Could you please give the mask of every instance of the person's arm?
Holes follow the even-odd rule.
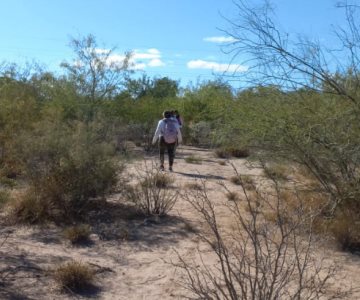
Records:
[[[158,139],[159,138],[162,131],[163,123],[164,123],[161,119],[158,123],[157,128],[154,135],[152,142],[152,144],[155,144]]]
[[[181,144],[182,142],[182,134],[181,133],[180,126],[178,126],[177,129],[177,133],[178,143]]]

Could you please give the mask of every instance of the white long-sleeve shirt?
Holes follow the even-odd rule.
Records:
[[[163,119],[159,121],[153,138],[152,143],[155,144],[157,140],[163,136],[164,134],[165,127],[165,123],[164,119]],[[177,135],[178,143],[182,143],[182,135],[180,130],[180,126],[177,122],[176,126],[177,130]]]

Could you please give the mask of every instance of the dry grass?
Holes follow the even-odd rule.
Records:
[[[66,291],[77,292],[82,292],[89,288],[93,286],[94,282],[94,277],[95,273],[89,266],[80,262],[72,261],[59,266],[54,272],[54,277],[56,281],[62,289]]]
[[[272,164],[270,165],[266,165],[264,168],[264,173],[267,177],[277,181],[284,181],[288,179],[288,170],[286,166],[278,164]]]
[[[10,198],[10,193],[8,191],[4,190],[0,190],[0,208],[6,205],[6,204],[10,202],[11,196]]]
[[[203,188],[204,187],[200,184],[196,182],[188,182],[190,183],[186,183],[184,187],[187,189],[194,190],[202,190]]]
[[[164,173],[158,172],[154,173],[149,175],[151,176],[147,176],[141,181],[141,185],[144,186],[155,186],[158,188],[168,188],[174,181],[174,179],[168,175]]]
[[[240,198],[238,194],[239,193],[233,192],[227,192],[226,194],[226,198],[230,201],[236,201],[240,200]]]
[[[241,179],[239,175],[235,175],[229,178],[231,179],[229,179],[233,184],[240,185],[241,183]]]
[[[249,149],[243,147],[241,148],[233,147],[226,147],[224,148],[216,149],[215,151],[215,155],[219,158],[228,158],[232,157],[241,158],[246,158],[250,156],[250,152]]]
[[[143,214],[148,216],[153,215],[163,216],[167,214],[173,207],[177,200],[179,192],[175,189],[169,188],[174,181],[173,177],[170,176],[161,172],[156,168],[145,169],[145,172],[138,172],[137,178],[138,182],[137,184],[127,186],[124,190],[124,194],[127,200],[135,204],[136,209]]]
[[[79,224],[81,225],[72,226],[65,229],[63,233],[64,237],[68,240],[73,244],[79,244],[89,242],[89,239],[91,231],[90,226],[86,224]]]
[[[9,216],[12,221],[16,223],[20,223],[32,224],[45,222],[49,219],[49,215],[52,207],[51,202],[47,199],[38,194],[35,189],[29,188],[23,193],[19,194],[17,198],[13,201],[10,204]]]
[[[187,156],[185,159],[185,162],[193,164],[202,164],[202,159],[199,157],[193,155],[189,155],[191,156]]]

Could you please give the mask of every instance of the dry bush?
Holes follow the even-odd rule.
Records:
[[[161,172],[155,172],[146,177],[141,180],[140,184],[144,186],[151,186],[153,185],[157,187],[158,188],[168,188],[174,182],[173,178],[166,174]]]
[[[32,224],[49,220],[50,216],[53,215],[54,207],[52,202],[49,198],[43,197],[36,189],[29,187],[25,192],[20,194],[15,200],[10,203],[9,215],[9,219],[15,223],[21,223]]]
[[[193,164],[200,164],[202,163],[202,159],[199,157],[193,155],[189,155],[191,156],[187,156],[184,160],[185,160],[185,162]]]
[[[220,148],[215,150],[215,155],[219,158],[228,158],[232,157],[239,158],[246,158],[250,156],[250,152],[249,149],[245,148],[227,147],[223,147],[225,148]]]
[[[184,276],[181,284],[193,294],[188,299],[317,299],[327,296],[342,297],[346,292],[331,291],[331,283],[338,268],[318,255],[315,251],[319,244],[318,237],[313,234],[312,223],[318,212],[314,210],[310,213],[303,209],[302,201],[298,198],[298,204],[291,219],[284,221],[282,215],[284,208],[284,202],[279,187],[276,182],[273,187],[273,197],[269,196],[269,192],[262,194],[258,191],[249,193],[243,185],[244,198],[239,202],[229,202],[227,206],[229,212],[228,216],[233,219],[234,225],[230,231],[221,225],[218,221],[214,205],[208,194],[206,189],[185,194],[185,198],[198,213],[206,227],[198,234],[202,241],[208,245],[216,261],[215,265],[208,264],[206,258],[210,255],[207,248],[204,255],[199,249],[200,260],[189,262],[179,255],[180,263],[175,265],[184,271]],[[274,214],[275,222],[269,222],[263,213],[270,211]]]
[[[137,184],[134,186],[128,186],[128,188],[124,190],[125,196],[130,202],[134,203],[138,210],[145,215],[157,215],[162,216],[167,214],[172,208],[176,202],[178,197],[178,191],[174,189],[169,188],[169,184],[174,181],[170,176],[161,172],[154,166],[148,167],[150,166],[145,165],[145,170],[138,171],[137,176]]]
[[[66,291],[77,292],[82,292],[89,288],[93,286],[94,282],[94,277],[95,273],[90,267],[80,262],[72,261],[59,266],[54,272],[54,277],[56,281],[60,286],[60,287]]]
[[[358,220],[358,215],[355,210],[346,209],[336,212],[332,219],[328,220],[322,220],[322,225],[327,227],[328,231],[333,235],[336,241],[342,250],[353,252],[359,251],[360,247],[360,224]]]
[[[288,172],[287,168],[285,166],[278,164],[272,164],[270,165],[265,165],[264,168],[264,173],[268,178],[273,179],[278,181],[283,180],[287,180],[288,178],[287,172]]]
[[[81,224],[79,225],[73,226],[66,228],[63,232],[64,237],[68,240],[73,244],[79,244],[88,242],[90,237],[91,229],[89,225],[85,224]]]

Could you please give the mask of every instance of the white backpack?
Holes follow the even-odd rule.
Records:
[[[165,125],[164,132],[163,136],[166,143],[171,144],[176,142],[177,140],[177,134],[178,134],[177,130],[178,122],[176,119],[170,118],[166,118],[165,120],[164,118]]]

